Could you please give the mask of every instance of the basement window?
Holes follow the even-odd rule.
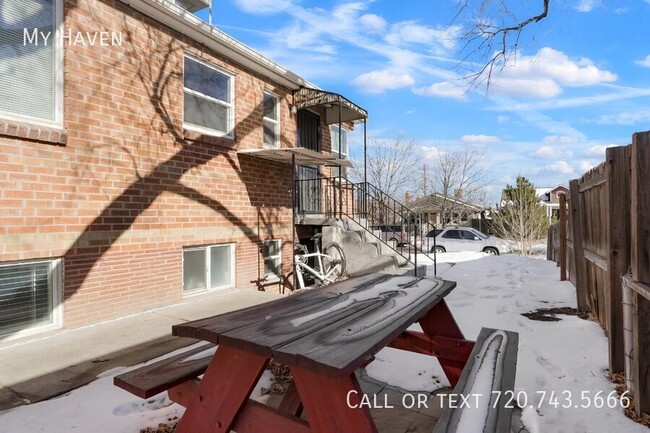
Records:
[[[6,263],[0,264],[0,334],[14,334],[37,328],[58,326],[59,319],[58,314],[60,301],[61,275],[61,259],[45,260],[16,263]]]
[[[277,279],[282,276],[282,243],[281,239],[272,239],[264,241],[263,253],[265,273],[265,279],[270,280]]]
[[[224,244],[218,245],[184,248],[183,252],[183,293],[191,293],[214,289],[228,288],[234,286],[235,265],[234,254],[234,244]]]

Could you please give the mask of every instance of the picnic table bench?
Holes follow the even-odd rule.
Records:
[[[517,345],[517,333],[483,329],[476,343],[465,339],[443,298],[457,285],[437,278],[370,274],[244,309],[173,326],[173,335],[204,340],[210,344],[115,377],[115,384],[145,399],[167,389],[172,400],[187,408],[176,429],[178,433],[256,432],[275,433],[377,433],[367,405],[360,404],[363,395],[354,372],[371,361],[377,352],[386,346],[436,356],[455,392],[488,392],[493,389],[513,390]],[[485,427],[475,432],[509,432],[510,412],[502,400],[472,411],[460,409],[446,410],[436,426],[435,432],[454,432],[467,425],[476,425],[477,412]],[[294,380],[277,410],[248,398],[270,359],[290,367]],[[417,321],[424,332],[408,330]],[[308,421],[299,417],[304,408]]]

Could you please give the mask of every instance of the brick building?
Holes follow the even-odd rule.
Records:
[[[296,98],[310,84],[167,0],[6,0],[0,4],[0,318],[0,338],[56,328],[73,328],[181,301],[187,295],[220,288],[256,288],[258,283],[289,272],[292,254],[293,219],[291,159],[313,166],[331,165],[347,154],[346,129],[331,128],[333,124],[352,126],[350,121],[366,118],[365,112],[340,96],[314,89],[317,101]],[[301,168],[303,174],[316,170],[329,175],[329,168]],[[183,5],[191,9],[205,6],[194,0]],[[312,149],[300,152],[276,151],[298,147]],[[330,136],[333,129],[336,147],[332,153]]]

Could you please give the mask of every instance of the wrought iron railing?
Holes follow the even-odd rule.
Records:
[[[435,238],[426,243],[422,240],[435,227],[422,219],[406,206],[375,186],[367,182],[354,183],[345,178],[322,178],[296,180],[296,193],[297,213],[302,215],[317,214],[329,217],[350,219],[360,227],[415,266],[417,271],[418,254],[422,254],[433,261],[435,275],[437,271],[435,252]]]

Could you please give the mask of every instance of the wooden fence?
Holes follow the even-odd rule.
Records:
[[[650,179],[650,132],[634,133],[632,145],[608,148],[605,161],[579,178],[571,181],[569,197],[560,203],[560,221],[549,228],[547,257],[559,263],[561,279],[569,279],[576,288],[578,309],[583,312],[590,312],[601,322],[608,336],[610,373],[625,373],[631,385],[631,391],[635,397],[635,411],[650,414]],[[623,299],[624,288],[630,291],[631,306],[629,312],[627,332],[632,334],[625,345]],[[622,278],[630,268],[632,273],[623,285]],[[626,365],[626,352],[631,360]]]

